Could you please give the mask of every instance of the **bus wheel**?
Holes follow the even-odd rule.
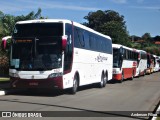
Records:
[[[124,80],[124,74],[122,70],[122,76],[120,81],[118,82],[122,83]]]
[[[105,76],[104,81],[104,87],[105,87],[108,81],[108,74],[105,74],[107,75],[103,75]]]
[[[144,70],[143,76],[147,75],[146,74],[146,70]]]
[[[134,76],[134,72],[133,70],[131,80],[133,80]]]
[[[72,94],[76,94],[78,87],[78,78],[76,74],[73,81],[73,86],[70,90],[71,95]]]
[[[105,87],[106,83],[106,78],[104,74],[101,75],[101,80],[99,84],[98,82],[99,87],[101,88]]]

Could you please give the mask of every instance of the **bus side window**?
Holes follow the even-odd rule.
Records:
[[[68,37],[67,38],[67,46],[64,52],[64,71],[72,69],[69,67],[71,67],[72,59],[73,46],[72,33],[72,25],[70,24],[66,24],[65,27],[65,33]]]
[[[80,42],[79,44],[80,39],[79,41],[78,31],[76,27],[74,27],[74,46],[78,48],[80,48]]]
[[[126,59],[126,50],[124,48],[124,57],[122,58]]]
[[[78,48],[82,48],[85,47],[84,35],[84,31],[81,29],[77,27],[75,27],[74,32],[75,33],[74,36],[74,46]]]
[[[83,35],[84,37],[85,47],[84,45],[85,49],[90,49],[89,42],[89,36],[88,31],[84,31]]]
[[[85,47],[84,35],[83,34],[84,31],[82,29],[78,28],[77,30],[79,39],[80,46],[81,48]]]

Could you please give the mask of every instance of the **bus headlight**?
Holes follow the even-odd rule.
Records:
[[[9,74],[12,78],[13,77],[19,78],[19,75],[16,73],[11,73]]]
[[[48,78],[52,78],[61,76],[64,75],[60,72],[61,73],[53,73],[48,76]]]
[[[119,74],[119,71],[115,70],[113,70],[113,74]]]

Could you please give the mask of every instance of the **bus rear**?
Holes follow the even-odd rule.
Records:
[[[15,26],[12,37],[12,41],[10,59],[10,66],[9,73],[11,80],[11,86],[14,88],[56,88],[63,89],[63,62],[62,62],[64,58],[63,54],[63,50],[66,45],[66,41],[67,37],[64,33],[64,23],[61,21],[39,21],[34,20],[32,21],[28,21],[18,22]]]

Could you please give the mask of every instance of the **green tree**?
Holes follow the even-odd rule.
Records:
[[[104,11],[99,10],[95,12],[89,12],[87,16],[83,17],[88,21],[83,24],[97,31],[110,36],[112,39],[113,43],[116,43],[125,45],[130,46],[130,44],[128,32],[126,28],[125,22],[126,23],[124,20],[124,16],[121,15],[117,12],[112,10],[108,10]]]
[[[4,15],[3,12],[0,11],[0,39],[2,36],[3,27],[2,23],[2,19]]]
[[[159,37],[158,35],[154,37],[153,40],[156,41],[160,41],[160,35]]]
[[[151,41],[151,37],[150,33],[144,33],[146,34],[142,35],[142,39],[146,41],[146,42],[150,42]]]

